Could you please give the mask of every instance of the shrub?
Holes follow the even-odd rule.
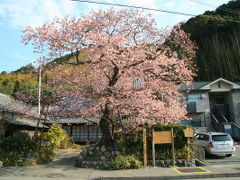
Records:
[[[135,169],[140,168],[142,164],[138,159],[133,156],[118,156],[117,158],[108,165],[105,167],[108,169],[116,170],[123,169]]]
[[[4,166],[27,166],[32,165],[36,163],[40,163],[51,162],[55,157],[55,155],[52,147],[45,147],[39,146],[39,145],[36,140],[32,139],[28,134],[20,132],[19,132],[17,133],[16,133],[11,137],[4,138],[0,139],[0,161],[2,161]]]
[[[43,133],[42,136],[43,141],[51,143],[54,149],[62,149],[67,148],[72,145],[71,139],[70,138],[65,130],[63,130],[61,125],[59,124],[55,124],[50,127],[48,132]]]
[[[1,139],[0,142],[0,159],[3,163],[4,166],[22,166],[31,165],[33,162],[31,158],[29,158],[33,155],[31,154],[36,151],[38,146],[36,142],[30,138],[27,134],[23,133],[18,133],[14,135],[14,136]]]
[[[189,158],[192,159],[195,157],[195,153],[194,152],[190,147],[186,146],[183,147],[185,148],[179,149],[175,152],[176,159],[187,159],[188,155],[188,151],[189,153]]]
[[[39,146],[39,147],[36,154],[35,159],[36,157],[36,163],[39,164],[47,163],[51,162],[55,159],[56,155],[53,151],[53,147],[49,146]]]
[[[175,149],[175,158],[178,159],[187,159],[188,149],[189,151],[189,158],[192,159],[194,158],[194,153],[192,149],[187,147],[188,146],[184,146],[184,148],[180,149]],[[156,159],[166,160],[168,159],[172,159],[172,149],[159,150],[158,148],[158,151],[154,152],[156,153]]]
[[[120,139],[116,141],[116,145],[118,152],[119,150],[122,154],[129,155],[133,155],[137,157],[142,156],[142,140],[142,136],[139,132],[137,135],[133,136],[125,136],[123,135]]]

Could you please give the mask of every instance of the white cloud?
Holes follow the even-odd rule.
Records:
[[[52,19],[57,16],[62,17],[68,15],[75,14],[74,6],[75,6],[74,2],[69,0],[26,0],[22,1],[16,0],[10,0],[6,1],[0,1],[0,12],[1,24],[10,25],[14,27],[24,27],[28,25],[37,26],[42,24]]]
[[[164,7],[167,8],[173,8],[175,4],[174,2],[168,2],[164,4]]]
[[[111,8],[107,6],[95,4],[81,3],[76,1],[66,0],[0,0],[0,25],[4,25],[20,28],[22,28],[28,25],[35,26],[41,25],[47,21],[51,21],[55,17],[74,16],[78,16],[81,14],[85,14],[91,10],[95,10]],[[169,10],[182,12],[196,14],[202,13],[208,9],[214,9],[186,0],[177,1],[175,0],[121,0],[101,0],[105,2],[118,3],[132,5],[151,8]],[[164,13],[151,11],[152,14],[159,20],[162,25],[166,24],[171,25],[180,21],[190,18],[186,16],[181,16],[168,14]],[[223,3],[229,0],[218,0]],[[207,0],[202,1],[207,3]],[[115,7],[118,9],[122,7]]]
[[[157,0],[127,0],[126,3],[126,4],[133,5],[137,5],[142,7],[155,8],[157,7]]]

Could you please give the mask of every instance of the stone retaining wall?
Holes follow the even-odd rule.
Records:
[[[121,155],[122,154],[118,151],[113,151],[103,146],[101,147],[89,147],[84,149],[77,158],[75,167],[88,168],[102,169],[103,168],[111,162],[117,156]],[[175,165],[181,167],[185,167],[194,166],[195,164],[195,160],[190,160],[189,162],[185,159],[178,159],[177,161],[176,159]],[[156,160],[156,166],[164,167],[168,167],[173,166],[173,161],[171,160]],[[152,166],[152,161],[150,160],[148,160],[148,165],[151,166]]]
[[[91,168],[103,168],[104,166],[105,165],[110,163],[114,158],[116,156],[120,155],[120,152],[116,151],[112,151],[111,149],[108,149],[104,146],[100,147],[90,147],[86,148],[81,152],[76,161],[76,167]]]

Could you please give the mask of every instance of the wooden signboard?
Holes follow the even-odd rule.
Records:
[[[159,131],[155,132],[153,129],[152,134],[152,154],[153,166],[155,166],[155,144],[172,144],[172,154],[173,162],[173,166],[175,166],[175,161],[174,144],[174,139],[173,128],[171,128],[171,131]]]
[[[190,138],[188,137],[193,137],[194,135],[193,129],[189,128],[186,128],[184,131],[184,136]]]
[[[153,140],[155,144],[171,144],[172,142],[172,140],[171,131],[157,131],[157,132],[155,131],[153,135]]]

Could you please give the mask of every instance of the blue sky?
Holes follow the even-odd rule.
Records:
[[[34,62],[38,57],[38,55],[33,53],[33,50],[31,46],[24,46],[21,42],[21,32],[27,25],[36,26],[40,26],[44,23],[51,20],[56,17],[72,16],[77,17],[82,14],[86,14],[92,10],[106,9],[111,8],[108,6],[82,3],[69,0],[0,0],[0,72],[5,71],[9,72],[17,69],[24,65]],[[202,13],[207,10],[214,10],[218,6],[229,1],[230,0],[197,0],[203,3],[210,5],[211,6],[201,5],[190,0],[95,0],[102,2],[118,3],[145,7],[159,9],[182,12],[197,15]],[[156,19],[159,27],[170,27],[180,22],[185,21],[191,17],[157,12],[151,12]]]

